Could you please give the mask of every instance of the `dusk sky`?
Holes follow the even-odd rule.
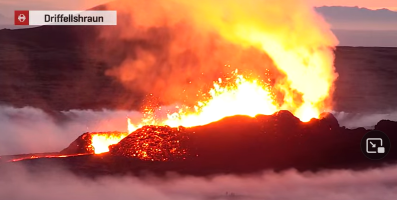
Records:
[[[387,8],[393,10],[397,10],[397,0],[308,0],[312,5],[317,6],[325,6],[323,5],[330,6],[356,6],[369,8],[376,9],[383,8]]]
[[[109,1],[107,0],[69,0],[67,1],[49,0],[0,0],[0,13],[4,15],[12,17],[13,13],[13,10],[18,9],[82,9],[89,8],[94,6]],[[331,6],[355,6],[371,8],[371,9],[386,8],[393,10],[397,10],[397,0],[307,0],[311,5],[316,6],[322,6],[326,5]]]

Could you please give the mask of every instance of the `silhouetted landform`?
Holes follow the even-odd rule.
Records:
[[[316,11],[322,15],[331,26],[333,32],[339,41],[339,46],[374,47],[397,47],[397,12],[386,9],[381,9],[373,10],[365,8],[336,6],[324,6],[315,8]]]
[[[391,10],[385,9],[381,9],[373,10],[365,8],[355,7],[333,6],[324,6],[315,8],[315,10],[323,16],[327,22],[331,24],[332,28],[336,29],[351,30],[397,30],[397,22],[396,20],[397,16],[397,12]]]
[[[91,141],[92,137],[90,133],[86,132],[88,133],[85,133],[80,136],[74,141],[66,148],[63,150],[59,152],[62,154],[75,154],[76,152],[83,153],[94,153],[94,150],[92,146],[91,145]]]
[[[116,150],[109,153],[62,158],[46,158],[18,161],[28,167],[37,166],[50,166],[54,164],[60,165],[76,173],[89,176],[130,173],[138,175],[149,173],[163,174],[169,172],[196,175],[208,175],[220,173],[253,173],[264,170],[281,170],[293,168],[300,170],[341,169],[363,169],[388,165],[397,161],[397,152],[393,145],[397,143],[397,122],[382,120],[376,125],[375,129],[385,132],[391,140],[392,148],[386,158],[378,161],[368,160],[361,151],[360,146],[361,139],[369,130],[362,128],[350,130],[340,126],[332,114],[324,114],[322,119],[313,119],[309,122],[304,123],[287,111],[281,111],[271,116],[259,115],[254,118],[243,116],[229,117],[217,122],[202,126],[188,128],[146,127],[136,131],[116,145]],[[183,139],[175,137],[166,142],[180,141],[181,148],[187,151],[183,156],[165,161],[143,159],[122,152],[134,152],[142,149],[143,142],[138,146],[130,144],[138,141],[136,137],[147,133],[148,128],[152,132],[160,129],[164,132],[172,132],[172,135],[184,135]],[[69,153],[85,153],[74,147]],[[147,157],[153,157],[156,152],[147,151]],[[76,139],[83,143],[84,139],[80,137]],[[9,165],[14,163],[5,163]]]
[[[397,47],[397,30],[352,30],[336,29],[332,29],[333,32],[339,41],[339,46],[365,47]]]

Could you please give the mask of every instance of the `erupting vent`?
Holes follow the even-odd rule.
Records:
[[[87,154],[85,153],[92,154],[98,154],[106,152],[110,151],[109,150],[109,146],[117,143],[123,139],[124,138],[128,136],[128,133],[124,132],[120,132],[115,131],[111,132],[89,132],[85,133],[79,137],[66,148],[59,153],[66,154],[73,154],[80,153]]]
[[[186,134],[184,134],[184,127],[172,128],[168,126],[145,126],[137,130],[122,140],[118,143],[109,147],[111,154],[116,155],[131,157],[136,157],[143,160],[160,161],[176,160],[181,159],[186,159],[187,151],[183,144],[188,138]]]
[[[102,132],[98,133],[90,133],[91,139],[91,144],[88,148],[92,148],[96,155],[97,154],[107,152],[109,151],[109,146],[112,145],[116,144],[124,138],[128,136],[128,133],[122,132]]]

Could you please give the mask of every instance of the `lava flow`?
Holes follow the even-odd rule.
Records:
[[[10,162],[14,162],[24,160],[28,160],[40,158],[59,158],[77,156],[95,154],[99,154],[109,152],[109,146],[116,144],[129,135],[128,133],[124,132],[92,132],[90,133],[85,133],[72,143],[68,148],[74,148],[73,152],[69,152],[64,150],[59,153],[45,154],[39,154],[25,155],[17,156],[16,158],[6,159]],[[81,153],[74,153],[79,152]]]
[[[9,162],[15,162],[23,160],[28,160],[42,158],[59,158],[72,157],[76,156],[89,155],[89,153],[81,153],[83,154],[78,154],[62,155],[37,155],[23,156],[18,158],[10,159]]]

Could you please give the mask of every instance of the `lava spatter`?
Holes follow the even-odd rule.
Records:
[[[116,155],[130,157],[135,157],[143,160],[158,161],[163,161],[185,159],[187,155],[187,148],[182,144],[190,138],[184,132],[185,128],[181,127],[176,128],[172,128],[168,126],[144,126],[129,135],[118,143],[109,147],[111,155]]]

